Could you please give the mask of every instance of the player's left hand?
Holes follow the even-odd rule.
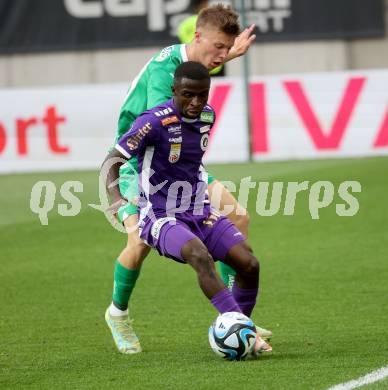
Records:
[[[244,55],[248,50],[253,41],[255,40],[256,36],[255,34],[252,34],[255,27],[254,23],[251,26],[247,28],[239,34],[236,38],[234,42],[234,44],[230,51],[228,55],[228,60]]]

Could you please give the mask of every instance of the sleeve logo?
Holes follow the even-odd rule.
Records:
[[[200,116],[200,120],[203,122],[208,123],[214,123],[214,113],[212,112],[203,111]]]

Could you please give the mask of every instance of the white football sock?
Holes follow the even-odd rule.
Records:
[[[109,313],[112,317],[117,316],[127,316],[129,313],[128,309],[127,309],[124,311],[121,310],[116,307],[112,302],[109,308]]]

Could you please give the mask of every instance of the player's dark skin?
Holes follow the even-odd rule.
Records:
[[[189,241],[182,247],[181,252],[182,257],[186,263],[193,267],[197,274],[200,287],[206,296],[210,299],[216,294],[226,287],[216,271],[214,261],[203,242],[200,239],[196,238]],[[173,92],[174,102],[179,113],[184,117],[193,119],[198,117],[207,103],[210,87],[210,79],[196,80],[184,78],[175,82],[172,88]],[[254,289],[258,287],[259,281],[259,262],[254,256],[250,248],[245,241],[237,244],[230,249],[224,262],[233,268],[236,272],[236,280],[237,286],[243,289]],[[119,199],[123,202],[127,202],[121,196],[118,185],[113,183],[118,183],[119,169],[121,161],[111,166],[108,173],[107,180],[107,184],[108,190],[113,199]],[[122,157],[120,152],[114,149],[107,156],[106,160],[113,158]],[[209,218],[209,224],[214,223],[215,219]]]
[[[194,80],[186,78],[183,78],[179,81],[174,83],[172,87],[173,96],[175,105],[179,113],[184,117],[193,119],[198,117],[207,103],[210,87],[210,79],[198,80]]]
[[[210,299],[216,294],[226,288],[216,271],[214,261],[203,242],[200,239],[196,238],[189,241],[182,247],[181,252],[183,258],[188,264],[192,266],[197,273],[199,284],[205,295]],[[184,78],[178,83],[174,84],[173,89],[174,101],[177,108],[181,115],[190,118],[197,118],[200,114],[207,102],[210,88],[210,80],[193,80]],[[239,288],[254,289],[258,287],[259,279],[259,263],[252,253],[251,249],[246,242],[240,242],[231,248],[226,256],[225,263],[231,266],[236,272],[236,282]]]

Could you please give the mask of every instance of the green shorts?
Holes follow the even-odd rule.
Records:
[[[120,207],[117,213],[117,217],[121,223],[130,216],[138,213],[138,208],[136,204],[130,202],[135,202],[139,195],[138,188],[138,179],[137,166],[138,162],[137,157],[133,157],[125,164],[120,168],[119,184],[120,192],[123,197],[129,201],[126,205]],[[216,180],[214,176],[208,173],[208,184],[211,184],[215,180]]]

